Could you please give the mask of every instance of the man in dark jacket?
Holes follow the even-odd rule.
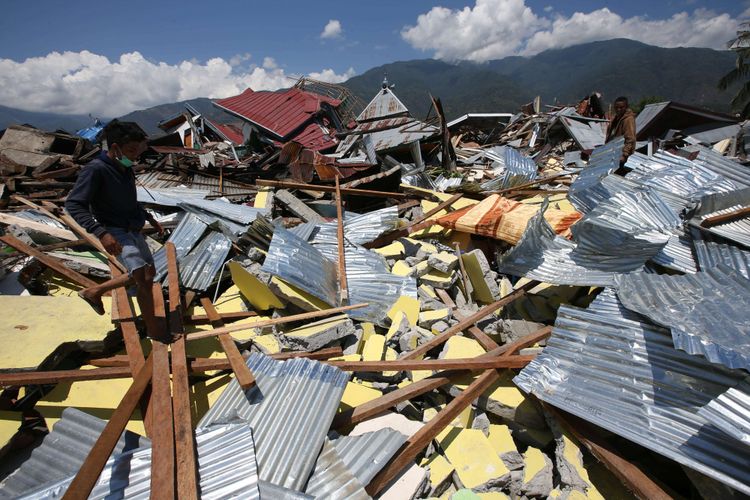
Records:
[[[136,294],[148,335],[153,338],[165,339],[165,328],[155,319],[152,288],[155,271],[153,257],[141,231],[147,219],[161,233],[162,228],[137,200],[135,178],[132,168],[133,164],[147,149],[146,136],[140,127],[132,122],[121,122],[114,120],[103,129],[109,150],[87,164],[80,172],[75,185],[68,196],[65,205],[66,210],[83,228],[97,237],[108,252],[116,257],[126,268],[129,274],[116,277],[99,285],[80,291],[79,296],[85,300],[100,314],[105,314],[101,298],[103,294],[118,287],[136,285]]]
[[[606,137],[606,142],[608,143],[617,137],[624,136],[624,145],[620,162],[620,166],[624,165],[628,158],[635,151],[636,137],[635,114],[628,108],[628,99],[625,97],[618,97],[614,103],[615,116],[611,119],[608,127]]]

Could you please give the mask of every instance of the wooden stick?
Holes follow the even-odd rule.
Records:
[[[337,189],[333,186],[326,186],[284,181],[280,181],[257,179],[256,186],[267,186],[279,188],[295,189],[313,191],[335,193]],[[399,199],[403,199],[411,197],[411,196],[398,192],[388,192],[347,188],[341,188],[341,192],[348,196],[358,196],[379,197]]]
[[[145,358],[137,329],[135,325],[130,303],[125,288],[121,287],[112,291],[112,300],[117,304],[117,308],[120,319],[119,325],[122,333],[130,368],[133,373],[138,373],[143,365]],[[113,277],[118,277],[121,273],[118,268],[110,263],[110,269]]]
[[[170,329],[172,334],[177,336],[176,340],[171,344],[172,364],[173,407],[177,493],[177,498],[192,500],[197,500],[198,492],[197,456],[191,414],[190,391],[186,353],[186,345],[182,320],[182,311],[176,250],[173,242],[167,242],[165,247],[167,260],[168,280]]]
[[[233,325],[206,331],[187,334],[187,340],[192,340],[216,336],[221,334],[269,326],[324,317],[359,308],[366,307],[368,303],[362,303],[353,305],[345,306],[283,317],[260,321],[253,324],[245,325]]]
[[[486,391],[499,377],[499,372],[495,370],[488,370],[481,375],[447,405],[430,421],[406,441],[399,451],[373,479],[366,488],[366,492],[371,496],[375,497],[386,486],[407,466],[412,464],[417,455],[429,445],[447,425],[478,397]]]
[[[348,300],[348,290],[346,272],[345,250],[344,239],[344,228],[343,224],[344,220],[341,191],[338,174],[335,178],[336,198],[337,220],[338,259],[338,267],[340,295],[341,304],[346,304]]]
[[[379,372],[409,370],[419,371],[430,370],[463,370],[476,371],[489,369],[510,368],[523,368],[534,359],[535,355],[525,356],[516,355],[505,357],[495,357],[487,359],[471,358],[427,360],[402,359],[391,361],[346,361],[330,360],[324,362],[345,371],[362,372]]]
[[[728,213],[712,216],[702,220],[700,226],[704,228],[709,228],[718,225],[734,221],[734,220],[750,216],[750,207],[745,207]]]
[[[127,272],[125,266],[106,250],[99,239],[79,225],[69,214],[62,213],[59,218],[74,232],[87,241],[91,245],[102,253],[108,260],[112,264],[123,272]]]
[[[455,243],[455,253],[458,260],[460,273],[463,285],[463,289],[468,303],[473,304],[472,296],[473,292],[473,289],[463,261],[460,249],[459,243]]]
[[[582,444],[638,498],[653,500],[669,500],[677,497],[677,495],[669,493],[652,479],[642,468],[625,458],[620,452],[604,439],[593,425],[579,418],[557,409],[543,402],[544,409],[552,414],[559,423]]]
[[[401,359],[414,359],[424,355],[429,351],[445,342],[451,337],[456,334],[475,324],[479,321],[493,313],[499,308],[504,306],[525,295],[527,291],[539,283],[535,281],[531,281],[495,302],[482,308],[477,312],[452,327],[406,355]]]
[[[68,487],[63,500],[84,500],[88,498],[128,422],[152,376],[152,360],[150,356],[144,364],[143,368],[138,372],[127,392],[111,416],[104,429],[73,480]]]
[[[488,195],[495,194],[502,194],[537,185],[556,178],[565,177],[573,174],[567,173],[560,173],[537,179],[533,181],[517,185],[512,187],[506,188],[500,190],[490,191],[483,193]]]
[[[219,319],[224,322],[231,322],[252,317],[258,316],[257,312],[253,311],[236,311],[238,312],[217,313]],[[190,315],[185,318],[186,321],[196,325],[212,323],[208,315]]]
[[[499,346],[495,341],[476,326],[472,325],[466,329],[487,351],[490,351],[499,347]],[[442,302],[452,309],[454,317],[460,320],[467,318],[459,312],[455,303],[445,290],[437,288],[435,291]]]
[[[240,386],[244,389],[250,388],[255,382],[255,378],[238,349],[230,334],[225,333],[218,336],[219,340]],[[217,328],[224,326],[220,317],[209,298],[205,297],[200,300],[203,307],[212,321],[212,325]]]
[[[68,268],[58,259],[45,254],[9,234],[0,237],[0,241],[30,256],[35,258],[44,265],[73,282],[85,288],[96,286],[97,283],[84,276],[79,273]]]

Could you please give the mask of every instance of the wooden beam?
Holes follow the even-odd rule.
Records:
[[[131,308],[131,304],[125,288],[121,287],[112,291],[112,301],[117,304],[117,309],[120,320],[119,325],[122,333],[129,364],[132,372],[137,373],[143,365],[145,358],[139,335],[134,321],[135,319]],[[118,277],[121,273],[116,266],[110,264],[110,269],[113,277]]]
[[[230,334],[226,333],[218,336],[220,342],[235,375],[236,380],[243,389],[249,389],[255,382],[255,378],[236,345]],[[212,325],[217,328],[224,326],[220,316],[209,298],[205,297],[201,299],[201,303],[208,316],[212,319]]]
[[[182,310],[176,249],[172,241],[165,243],[167,262],[167,270],[169,301],[170,332],[177,337],[171,345],[174,429],[176,471],[177,493],[177,498],[191,500],[197,500],[198,494],[197,456],[191,414],[190,391],[184,331],[182,323]]]
[[[375,497],[386,486],[406,467],[412,464],[414,460],[437,436],[449,424],[468,406],[491,386],[499,377],[499,372],[495,370],[488,370],[475,379],[461,394],[454,398],[425,425],[405,442],[399,451],[371,481],[365,489],[370,496]]]
[[[187,340],[192,340],[216,336],[220,334],[252,329],[275,325],[324,317],[368,306],[366,303],[352,305],[310,312],[267,320],[259,321],[253,324],[233,325],[200,332],[192,333],[187,334]]]
[[[333,186],[327,186],[285,181],[280,181],[257,179],[256,186],[267,186],[279,188],[295,189],[322,192],[336,193],[336,188]],[[388,192],[347,188],[341,188],[342,193],[348,196],[382,197],[386,198],[403,199],[413,197],[399,192]]]
[[[668,500],[678,496],[668,492],[653,480],[646,471],[626,458],[603,437],[594,425],[579,418],[557,409],[545,403],[541,403],[545,409],[571,434],[582,444],[608,469],[638,498],[652,500]]]
[[[130,387],[108,421],[103,430],[63,497],[64,500],[84,500],[88,498],[128,422],[142,395],[152,378],[152,360],[150,356],[142,368],[136,375]]]
[[[344,239],[344,226],[343,203],[341,190],[339,182],[338,174],[335,178],[337,219],[338,265],[338,273],[341,305],[348,303],[348,289],[346,273],[345,248]]]
[[[699,225],[704,228],[709,228],[718,225],[734,221],[741,218],[750,217],[750,207],[746,207],[727,213],[704,218]]]
[[[96,286],[97,283],[75,271],[68,268],[58,259],[45,254],[9,234],[0,237],[0,241],[30,256],[35,258],[44,265],[73,282],[85,288]]]
[[[523,356],[516,355],[504,357],[495,357],[487,359],[473,358],[425,360],[404,359],[389,361],[336,361],[330,360],[324,362],[345,371],[362,372],[379,372],[409,370],[421,371],[432,370],[463,370],[476,371],[489,369],[510,368],[523,368],[534,359],[535,355]]]
[[[512,302],[526,294],[528,290],[536,286],[539,282],[531,281],[495,302],[484,307],[477,312],[461,321],[441,334],[436,336],[432,339],[406,355],[401,359],[414,359],[422,356],[434,348],[441,345],[454,335],[474,325],[479,321],[492,314],[498,309]]]

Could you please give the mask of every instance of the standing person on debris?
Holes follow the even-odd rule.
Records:
[[[606,144],[618,137],[624,136],[624,145],[620,162],[621,167],[624,165],[628,158],[635,151],[636,137],[635,115],[632,110],[628,107],[628,99],[625,97],[618,97],[614,103],[615,116],[611,119],[608,127],[606,137]]]
[[[119,287],[136,285],[138,302],[148,335],[153,338],[165,339],[165,329],[155,318],[152,288],[155,272],[153,256],[141,232],[146,220],[162,234],[163,228],[137,201],[135,178],[132,168],[134,162],[147,150],[146,135],[136,123],[113,120],[103,129],[109,150],[104,151],[81,170],[74,186],[67,198],[65,205],[66,210],[85,230],[99,238],[104,248],[125,266],[128,273],[79,292],[79,296],[91,305],[98,314],[105,314],[101,298],[103,294]]]

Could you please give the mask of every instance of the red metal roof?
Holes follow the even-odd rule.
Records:
[[[231,124],[220,124],[212,123],[212,125],[218,129],[227,139],[231,141],[236,145],[242,145],[244,142],[244,137],[242,131],[237,127]]]
[[[319,111],[321,102],[326,102],[335,107],[340,106],[340,101],[294,88],[277,91],[254,91],[249,88],[241,94],[214,102],[215,104],[258,125],[275,135],[282,140],[292,139],[289,135],[306,123],[313,115]]]

